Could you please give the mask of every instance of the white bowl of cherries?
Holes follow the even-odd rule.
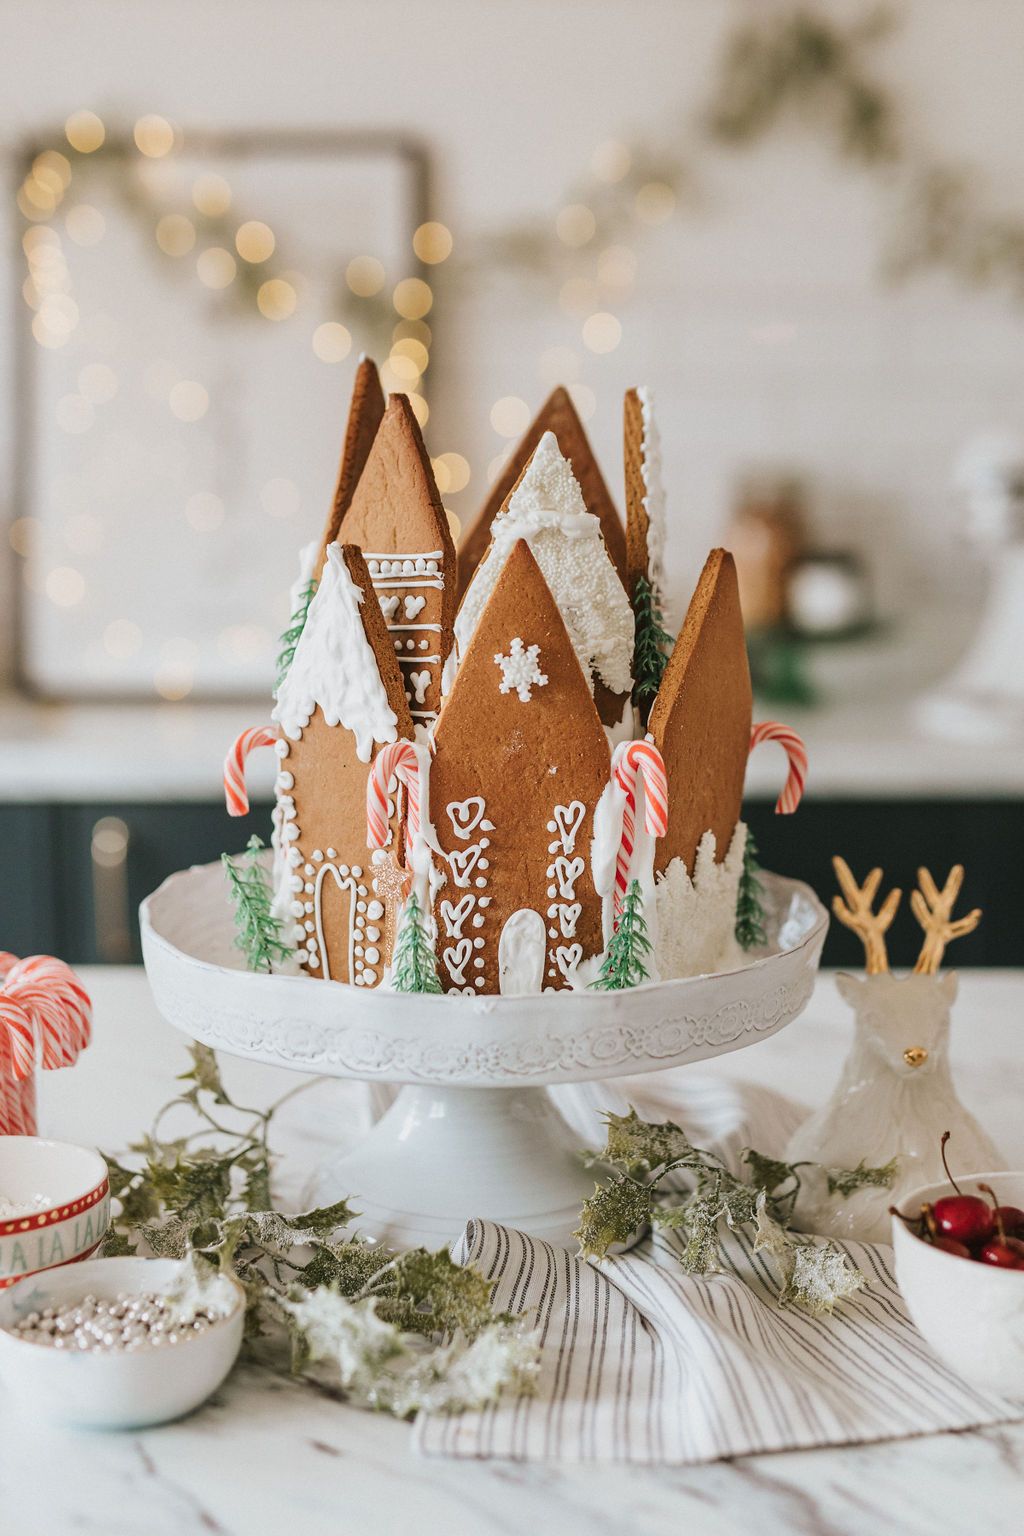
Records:
[[[905,1197],[902,1212],[893,1208],[892,1221],[897,1280],[914,1323],[942,1360],[973,1386],[1005,1397],[1024,1398],[1024,1172],[981,1173],[919,1188]]]

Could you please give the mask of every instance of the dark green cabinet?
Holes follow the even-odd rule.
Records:
[[[231,820],[220,803],[171,803],[0,805],[0,948],[18,953],[49,952],[78,965],[139,959],[137,912],[139,902],[173,871],[217,859],[223,850],[240,851],[254,831],[269,841],[269,805],[256,805],[246,818]],[[890,937],[890,959],[895,966],[912,966],[921,941],[908,904],[917,866],[925,863],[941,878],[953,862],[964,862],[968,873],[959,910],[980,905],[985,915],[977,931],[950,950],[956,966],[1024,966],[1024,803],[1011,800],[957,801],[810,801],[792,818],[775,817],[767,802],[749,801],[745,811],[761,850],[762,864],[808,881],[828,904],[834,890],[831,855],[841,852],[861,878],[875,862],[884,865],[888,885],[900,885],[907,895]],[[825,951],[825,964],[855,967],[863,962],[858,942],[833,921]]]

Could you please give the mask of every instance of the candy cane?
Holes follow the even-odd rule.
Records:
[[[36,1135],[36,1104],[34,1075],[20,1082],[0,1073],[0,1135]]]
[[[52,1069],[72,1064],[91,1039],[91,1002],[88,994],[76,975],[65,963],[53,957],[39,955],[17,961],[6,974],[2,996],[14,997],[35,1021],[42,1044],[42,1067]]]
[[[776,741],[785,748],[788,761],[788,773],[786,781],[775,808],[777,814],[792,814],[800,803],[806,781],[808,761],[806,747],[801,737],[789,727],[777,722],[766,721],[752,725],[750,741],[750,752],[764,741]]]
[[[664,762],[657,748],[649,741],[621,742],[615,749],[612,759],[612,775],[626,795],[622,824],[622,829],[616,861],[614,896],[614,911],[618,912],[624,900],[635,839],[636,787],[638,777],[642,778],[645,791],[645,829],[652,836],[663,837],[667,830],[668,786]]]
[[[23,1003],[18,999],[0,991],[0,1077],[7,1077],[19,1082],[30,1076],[34,1070],[36,1053],[36,1032],[32,1018]]]
[[[250,752],[256,748],[273,746],[279,737],[274,727],[257,727],[241,732],[224,760],[224,787],[228,814],[235,817],[245,815],[250,808],[245,785],[245,763]]]
[[[420,820],[420,767],[418,754],[413,742],[401,740],[383,746],[374,761],[367,782],[367,843],[370,848],[385,848],[389,833],[388,808],[388,785],[393,775],[406,786],[407,794],[407,854],[419,830]]]

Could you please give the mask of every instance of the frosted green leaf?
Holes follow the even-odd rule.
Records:
[[[624,1176],[606,1186],[596,1185],[594,1194],[582,1204],[580,1227],[572,1234],[580,1241],[579,1257],[603,1258],[613,1243],[627,1241],[650,1221],[653,1196],[653,1187]]]
[[[611,1164],[632,1175],[642,1172],[649,1172],[670,1162],[679,1163],[698,1156],[684,1131],[673,1122],[649,1123],[640,1119],[632,1106],[626,1115],[606,1114],[607,1136],[605,1149],[596,1155],[596,1160]]]
[[[837,1193],[846,1198],[859,1189],[868,1187],[891,1188],[894,1182],[898,1168],[898,1157],[894,1157],[886,1164],[874,1167],[866,1166],[864,1160],[860,1160],[855,1169],[845,1169],[833,1168],[827,1170],[827,1188],[830,1195]]]

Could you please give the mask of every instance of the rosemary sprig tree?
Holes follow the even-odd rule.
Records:
[[[317,580],[311,579],[301,590],[298,603],[280,640],[280,648],[276,661],[276,674],[275,691],[280,689],[291,666],[298,642],[304,629],[310,605],[317,589]]]
[[[744,847],[743,864],[738,887],[735,921],[735,939],[745,951],[766,944],[765,915],[762,900],[762,887],[759,877],[760,866],[757,860],[757,846],[748,828]]]
[[[234,904],[237,933],[235,945],[245,953],[250,970],[272,971],[274,960],[285,960],[293,951],[282,937],[282,926],[271,910],[271,894],[260,855],[265,845],[255,833],[250,839],[245,853],[234,857],[223,853],[222,861],[229,883],[231,897]]]
[[[424,916],[416,892],[412,889],[406,901],[396,942],[393,966],[392,983],[395,991],[405,993],[439,993],[443,990],[437,973],[436,959]]]
[[[635,986],[648,979],[649,973],[645,960],[652,947],[643,913],[643,900],[639,881],[633,880],[628,886],[617,925],[605,953],[598,976],[590,985],[595,990],[618,990]]]
[[[637,578],[633,594],[633,606],[635,621],[635,636],[633,669],[634,677],[633,700],[645,728],[674,643],[673,638],[664,628],[661,598],[657,589],[642,575]]]

